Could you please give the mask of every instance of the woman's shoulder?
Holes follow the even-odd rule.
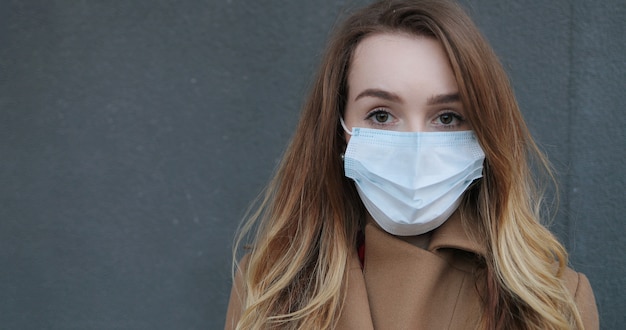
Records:
[[[598,312],[593,291],[590,283],[585,274],[576,271],[568,267],[563,271],[562,278],[567,288],[572,295],[574,299],[586,329],[599,329],[599,321]]]
[[[564,281],[566,286],[570,292],[575,297],[581,294],[587,293],[587,289],[591,290],[591,286],[585,274],[576,271],[569,267],[566,267],[563,272],[561,276],[562,280]]]

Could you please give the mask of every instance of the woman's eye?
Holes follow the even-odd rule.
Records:
[[[389,114],[384,112],[379,112],[374,115],[374,119],[378,122],[380,123],[384,123],[388,121],[389,119]]]
[[[455,128],[463,126],[465,122],[464,118],[456,112],[445,112],[438,115],[434,121],[434,125],[440,126],[444,128]]]
[[[371,124],[379,125],[383,125],[390,124],[393,120],[393,116],[387,111],[383,109],[378,109],[371,112],[367,115],[366,119],[371,121],[373,123]]]
[[[454,119],[454,115],[449,113],[447,113],[439,116],[439,119],[442,124],[449,125]]]

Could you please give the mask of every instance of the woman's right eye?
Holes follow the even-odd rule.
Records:
[[[376,109],[367,114],[366,120],[367,119],[373,122],[373,124],[378,125],[386,125],[392,122],[393,118],[391,114],[387,111],[383,109]]]

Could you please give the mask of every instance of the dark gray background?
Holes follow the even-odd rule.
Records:
[[[261,1],[257,0],[189,1],[92,1],[6,0],[0,1],[0,306],[0,329],[222,329],[230,286],[231,244],[236,227],[251,201],[267,182],[295,126],[300,105],[331,27],[340,14],[367,1]],[[594,288],[604,329],[618,329],[626,323],[625,155],[626,6],[623,0],[597,1],[529,1],[469,0],[464,2],[508,69],[529,127],[556,166],[561,182],[561,208],[553,227],[571,252],[571,266],[587,274]]]

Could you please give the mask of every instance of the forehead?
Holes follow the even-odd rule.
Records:
[[[448,57],[439,41],[432,37],[398,32],[373,34],[363,39],[357,46],[353,55],[348,75],[349,95],[363,88],[382,88],[401,91],[407,89],[418,90],[438,90],[449,92],[457,89],[455,80]]]

